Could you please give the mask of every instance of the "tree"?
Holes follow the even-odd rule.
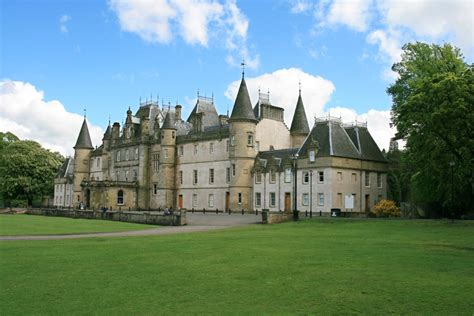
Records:
[[[474,147],[474,67],[465,63],[460,50],[448,44],[441,46],[433,44],[418,43],[404,45],[401,62],[394,64],[392,69],[399,74],[399,79],[387,89],[393,100],[392,120],[397,128],[397,138],[406,140],[406,160],[413,169],[410,180],[412,199],[417,202],[437,204],[447,211],[465,211],[473,209],[473,169]]]
[[[10,138],[14,141],[4,141],[2,136],[0,151],[0,189],[0,194],[5,201],[10,201],[13,199],[26,199],[30,207],[34,198],[40,198],[52,194],[54,185],[54,177],[64,158],[58,153],[53,153],[41,147],[38,143],[28,140],[20,140],[14,135],[10,133]]]

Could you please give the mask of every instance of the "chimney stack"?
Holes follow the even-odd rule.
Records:
[[[175,107],[175,121],[181,121],[181,114],[182,106],[178,104]]]

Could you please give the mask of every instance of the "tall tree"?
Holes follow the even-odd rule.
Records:
[[[2,137],[0,155],[0,194],[5,201],[9,201],[13,199],[26,199],[31,207],[33,199],[51,195],[53,191],[54,183],[54,177],[64,158],[58,153],[54,153],[41,147],[37,142],[26,140],[19,140],[13,134],[9,134],[11,141],[5,141]]]
[[[406,140],[406,160],[414,169],[411,178],[411,197],[418,202],[439,204],[446,211],[468,211],[473,209],[473,169],[474,147],[474,66],[465,63],[460,50],[448,44],[441,46],[433,44],[418,43],[404,45],[401,62],[394,64],[392,69],[399,74],[399,79],[387,89],[393,100],[392,120],[398,130],[397,137]]]

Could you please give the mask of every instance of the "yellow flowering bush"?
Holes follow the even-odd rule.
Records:
[[[373,207],[372,211],[374,212],[377,217],[400,217],[400,208],[396,206],[395,202],[391,200],[381,200]]]

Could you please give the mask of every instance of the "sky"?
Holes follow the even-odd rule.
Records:
[[[451,43],[461,49],[468,64],[474,60],[474,0],[325,0],[317,1],[295,0],[138,0],[134,1],[114,0],[107,1],[91,0],[1,0],[0,7],[0,131],[9,131],[24,139],[33,139],[49,149],[71,156],[85,111],[93,144],[99,146],[109,120],[123,123],[128,108],[137,111],[140,101],[154,99],[164,106],[182,104],[185,119],[196,102],[197,93],[213,98],[218,112],[224,114],[232,109],[242,72],[241,63],[245,60],[245,76],[252,103],[258,102],[258,91],[269,92],[272,104],[285,108],[285,123],[290,127],[300,84],[302,96],[310,126],[314,125],[314,117],[332,116],[341,117],[344,122],[364,121],[380,148],[387,148],[396,130],[390,126],[391,99],[385,89],[397,79],[390,66],[401,59],[401,47],[408,42]]]

